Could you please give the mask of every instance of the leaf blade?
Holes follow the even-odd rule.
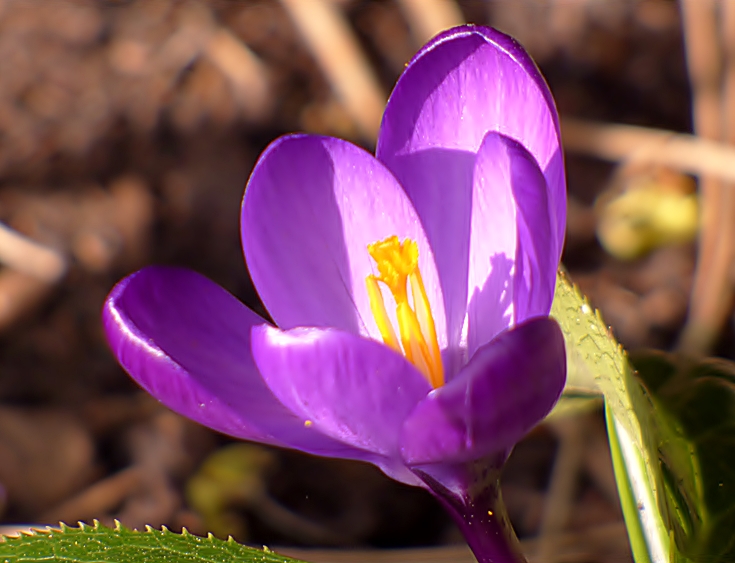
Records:
[[[652,416],[648,398],[637,380],[625,352],[615,339],[599,313],[572,283],[563,271],[559,271],[551,314],[558,322],[565,338],[569,376],[573,382],[596,388],[603,394],[610,421],[619,426],[618,432],[608,424],[611,447],[616,448],[622,456],[624,471],[615,473],[621,495],[631,489],[634,497],[638,525],[628,524],[629,514],[625,519],[637,563],[664,563],[668,561],[671,547],[667,530],[660,511],[652,451],[646,447],[645,429]],[[641,527],[645,536],[647,548],[646,552],[641,552],[640,539],[637,534],[637,526]],[[626,455],[621,439],[628,442],[636,454]],[[642,494],[641,486],[647,487],[651,495]],[[642,514],[641,509],[649,506],[649,512]],[[633,482],[639,486],[630,488]],[[614,435],[616,442],[611,443]]]
[[[296,560],[281,556],[268,550],[260,550],[241,545],[230,539],[226,541],[210,536],[203,538],[184,531],[180,534],[172,532],[165,528],[158,530],[149,527],[144,531],[129,530],[118,524],[114,529],[105,527],[95,521],[94,525],[81,524],[77,527],[71,527],[63,524],[58,528],[23,533],[19,536],[0,538],[0,560],[4,563],[26,563],[42,561],[56,561],[64,563],[165,563],[173,562],[186,563],[301,563]]]

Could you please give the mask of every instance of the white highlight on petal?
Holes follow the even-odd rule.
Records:
[[[149,341],[142,338],[132,330],[130,329],[120,313],[114,306],[108,304],[108,310],[112,316],[116,325],[125,336],[126,340],[134,342],[138,346],[144,349],[147,354],[160,358],[167,358],[168,356],[160,349],[151,345]]]
[[[268,340],[272,345],[280,347],[309,346],[317,343],[326,330],[322,328],[306,327],[299,327],[284,331],[268,324],[263,325]]]

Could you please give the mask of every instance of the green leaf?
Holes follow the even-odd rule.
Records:
[[[614,417],[611,409],[606,408],[605,412],[611,450],[611,455],[614,471],[616,477],[621,505],[635,561],[639,563],[650,563],[651,561],[646,534],[638,507],[637,496],[643,496],[636,492],[631,477],[631,473],[626,466],[626,459]],[[645,471],[640,471],[644,466],[641,458],[631,458],[637,467],[637,475],[645,475]],[[648,506],[655,506],[655,501],[649,498]]]
[[[587,300],[571,282],[561,270],[558,275],[551,315],[558,321],[565,338],[568,370],[566,394],[602,392],[606,403],[618,422],[624,427],[638,449],[643,449],[643,440],[638,413],[645,409],[646,400],[638,382],[636,381],[625,352],[615,339],[598,311],[594,310]],[[634,403],[642,408],[634,410]]]
[[[649,393],[655,415],[646,437],[648,448],[657,448],[657,488],[662,491],[659,500],[666,525],[672,532],[679,559],[683,561],[735,562],[735,363],[719,359],[694,360],[660,352],[646,352],[634,355],[632,360],[639,372],[639,377]]]
[[[634,557],[638,563],[661,562],[669,560],[670,543],[668,533],[658,506],[656,466],[656,449],[648,447],[652,442],[644,436],[644,429],[648,428],[654,415],[654,410],[644,389],[636,378],[624,351],[614,338],[598,312],[591,307],[588,301],[570,281],[564,273],[559,272],[551,314],[558,322],[564,334],[567,352],[569,389],[582,390],[593,393],[596,387],[604,395],[609,424],[609,433],[613,455],[618,457],[615,472]]]
[[[593,382],[604,394],[613,463],[634,556],[637,562],[722,563],[735,561],[735,363],[718,359],[694,360],[657,351],[639,352],[629,359],[610,333],[600,317],[563,273],[559,275],[552,313],[565,333],[571,382]]]
[[[5,563],[25,563],[47,561],[75,563],[223,563],[233,562],[246,563],[297,563],[296,560],[280,556],[266,549],[260,550],[240,545],[233,540],[222,541],[211,536],[203,538],[192,535],[185,531],[181,535],[165,529],[159,531],[149,527],[143,532],[129,530],[118,524],[114,530],[96,523],[92,526],[81,524],[78,528],[61,525],[59,529],[50,529],[7,538],[0,539],[0,562]]]

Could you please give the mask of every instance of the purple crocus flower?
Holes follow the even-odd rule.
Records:
[[[428,488],[451,512],[480,561],[523,561],[500,498],[497,477],[512,447],[549,412],[563,389],[566,370],[563,337],[549,314],[565,228],[565,184],[558,119],[552,97],[534,62],[514,40],[488,27],[463,26],[442,33],[422,49],[404,70],[387,104],[375,156],[341,139],[308,135],[288,135],[273,142],[261,156],[248,182],[242,207],[241,228],[245,259],[255,286],[275,325],[269,323],[214,283],[191,270],[150,266],[121,281],[109,295],[103,313],[107,337],[120,363],[139,384],[171,409],[227,435],[319,455],[368,461],[399,481]]]

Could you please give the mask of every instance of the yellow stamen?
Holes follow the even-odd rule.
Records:
[[[366,282],[370,306],[378,328],[385,343],[396,351],[400,352],[424,374],[432,386],[436,388],[444,384],[442,361],[435,326],[428,299],[418,265],[418,248],[415,241],[408,239],[400,242],[397,236],[392,236],[384,240],[368,245],[368,252],[375,261],[379,276],[367,275]],[[390,290],[396,304],[396,316],[400,341],[387,313],[379,281]],[[410,285],[411,303],[409,303],[408,290]]]
[[[441,354],[438,343],[434,321],[420,272],[417,266],[413,275],[409,276],[412,292],[414,309],[421,331],[425,336],[426,341],[429,347],[429,352],[432,362],[436,365],[442,366]],[[443,368],[442,370],[442,383],[443,381]]]
[[[379,330],[384,339],[385,343],[396,351],[401,353],[401,348],[387,313],[381,290],[378,284],[378,280],[375,276],[371,275],[366,278],[367,289],[372,312]]]

